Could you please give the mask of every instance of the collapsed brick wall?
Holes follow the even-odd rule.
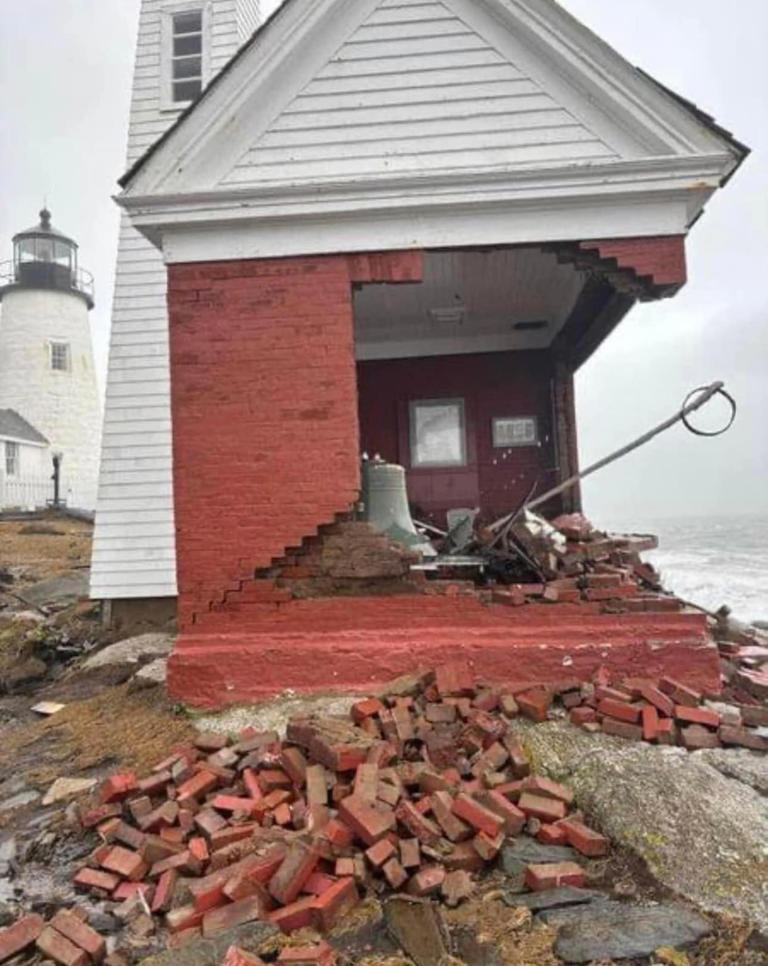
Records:
[[[175,511],[179,591],[179,616],[182,627],[240,578],[262,568],[354,504],[359,492],[359,438],[355,368],[352,284],[373,281],[416,281],[421,278],[422,256],[415,252],[383,255],[327,256],[171,265],[168,271]]]

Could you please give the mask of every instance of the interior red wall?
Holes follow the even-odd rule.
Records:
[[[445,511],[452,507],[481,505],[484,519],[500,516],[524,500],[537,480],[539,493],[558,481],[553,433],[552,381],[555,367],[549,351],[490,353],[358,362],[358,387],[360,411],[361,443],[364,450],[406,467],[410,502],[439,525],[443,524]],[[409,402],[415,399],[464,398],[469,464],[461,469],[413,469],[410,463],[409,426]],[[492,444],[492,418],[533,415],[538,417],[541,446],[495,449]]]

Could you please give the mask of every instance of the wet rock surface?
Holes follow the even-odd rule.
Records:
[[[573,787],[578,805],[586,811],[602,832],[641,857],[658,881],[707,911],[729,914],[748,921],[765,934],[768,929],[768,802],[749,785],[727,777],[706,760],[676,748],[653,747],[603,735],[588,735],[563,722],[551,722],[533,727],[517,720],[513,725],[537,769]]]
[[[651,955],[656,948],[667,946],[674,948],[694,944],[712,930],[709,921],[679,904],[664,904],[645,906],[604,900],[599,902],[567,908],[540,912],[540,918],[548,925],[558,927],[559,931],[554,951],[567,963],[586,963],[603,960],[627,959]]]
[[[603,897],[601,893],[593,890],[570,887],[563,887],[536,893],[529,893],[521,895],[513,894],[505,894],[504,901],[509,906],[527,908],[534,912],[545,910],[562,908],[590,903]]]

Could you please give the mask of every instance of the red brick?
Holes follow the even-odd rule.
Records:
[[[112,893],[118,885],[120,881],[119,877],[110,873],[88,868],[83,868],[77,872],[73,880],[74,884],[82,888],[96,890],[107,893]]]
[[[138,823],[143,832],[155,832],[165,826],[171,826],[175,824],[178,818],[179,808],[178,804],[174,801],[167,801],[153,811],[141,818]]]
[[[46,923],[39,915],[31,914],[16,921],[13,925],[0,930],[0,962],[4,962],[36,942]]]
[[[392,857],[382,866],[382,871],[390,887],[395,890],[399,890],[405,883],[408,879],[408,872],[397,858]]]
[[[283,932],[288,934],[297,930],[314,926],[316,919],[316,906],[317,898],[313,896],[308,896],[269,913],[266,918]]]
[[[185,930],[198,927],[202,924],[204,918],[205,912],[201,910],[197,910],[193,905],[188,905],[174,908],[166,914],[166,925],[171,933],[178,933]]]
[[[200,750],[209,753],[214,753],[229,745],[229,740],[227,735],[222,733],[208,732],[202,732],[197,734],[194,740],[195,747]]]
[[[725,745],[735,745],[751,749],[757,751],[768,751],[768,737],[764,737],[744,727],[728,725],[721,725],[719,732],[720,741]]]
[[[214,936],[232,929],[241,924],[265,918],[269,910],[265,905],[262,895],[253,895],[244,899],[210,910],[205,913],[202,923],[202,930],[205,937]]]
[[[421,861],[420,845],[419,840],[415,839],[400,839],[399,844],[400,862],[405,869],[416,868],[420,865]]]
[[[472,829],[453,812],[454,798],[447,792],[436,792],[431,796],[432,810],[436,820],[446,837],[453,842],[465,840],[471,837],[473,833]]]
[[[322,895],[326,891],[338,881],[336,877],[323,872],[315,871],[307,880],[302,889],[302,893],[310,894],[316,896]]]
[[[380,714],[378,713],[385,708],[380,700],[375,698],[370,698],[356,702],[351,709],[351,715],[356,724],[360,724],[365,718]]]
[[[504,819],[479,803],[466,794],[462,793],[455,798],[452,807],[453,813],[461,819],[479,831],[483,831],[492,838],[498,835],[505,823]]]
[[[149,904],[152,900],[155,889],[153,885],[145,883],[122,881],[114,890],[111,895],[112,900],[118,902],[122,902],[140,893],[143,894]]]
[[[373,845],[387,835],[395,826],[395,814],[391,808],[380,802],[368,802],[350,796],[339,804],[339,818],[368,846]]]
[[[516,736],[508,735],[503,738],[503,743],[509,754],[509,763],[514,777],[518,779],[526,777],[530,772],[530,763],[519,739]]]
[[[206,770],[202,770],[182,784],[178,789],[177,802],[183,804],[189,801],[193,801],[202,797],[215,789],[219,783],[218,777],[211,772]]]
[[[269,892],[277,901],[284,905],[292,903],[299,895],[303,886],[316,867],[319,857],[318,850],[308,847],[300,842],[296,842],[291,847],[270,881],[269,886]]]
[[[608,698],[604,698],[598,702],[598,711],[603,714],[612,718],[632,724],[637,723],[640,718],[640,708],[626,702],[619,701]]]
[[[365,855],[369,862],[376,868],[383,866],[396,852],[396,846],[388,839],[383,839],[366,850]]]
[[[478,799],[482,805],[502,819],[504,823],[503,828],[507,835],[516,835],[522,830],[526,822],[526,816],[520,809],[502,794],[495,790],[491,790],[478,795]]]
[[[578,864],[571,862],[564,863],[532,864],[527,867],[525,873],[525,883],[532,891],[538,891],[565,886],[583,887],[585,883],[585,875],[583,870]]]
[[[150,869],[148,874],[151,879],[159,878],[165,872],[171,870],[175,870],[183,874],[192,875],[199,875],[202,868],[202,863],[187,850],[186,851],[176,854],[155,863]]]
[[[323,836],[332,844],[338,848],[345,848],[351,845],[354,840],[354,832],[348,825],[338,819],[331,819],[324,827],[322,831]]]
[[[137,789],[137,779],[135,774],[130,772],[111,776],[101,785],[100,794],[103,803],[110,803],[122,801]]]
[[[85,951],[94,962],[101,963],[106,953],[106,942],[102,936],[83,921],[77,916],[65,910],[59,910],[51,920],[50,925],[76,946]]]
[[[561,826],[560,821],[556,824],[542,824],[536,835],[537,840],[545,844],[554,845],[563,845],[567,843],[567,839],[565,831]]]
[[[660,712],[667,717],[672,717],[674,714],[674,704],[672,700],[658,688],[648,683],[639,683],[637,689],[640,697],[651,704]]]
[[[357,905],[359,898],[355,881],[351,878],[342,878],[331,888],[315,899],[315,922],[318,929],[323,932],[330,930],[341,919]]]
[[[643,737],[645,741],[652,742],[657,741],[659,734],[659,717],[658,712],[655,706],[647,706],[642,709],[641,714]]]
[[[609,840],[574,818],[568,818],[558,823],[558,828],[562,829],[565,833],[569,844],[582,854],[589,857],[604,856],[609,850]]]
[[[694,724],[681,729],[681,741],[683,746],[690,750],[695,750],[707,748],[715,748],[720,747],[720,741],[718,734],[701,725]]]
[[[571,709],[569,716],[572,723],[579,726],[584,724],[593,722],[597,720],[597,715],[595,710],[589,707],[582,706]]]
[[[113,804],[106,804],[84,812],[80,816],[81,825],[86,829],[92,828],[111,818],[122,816],[122,808],[120,804],[115,803]]]
[[[251,837],[255,830],[259,828],[258,823],[249,823],[245,824],[225,827],[213,833],[210,837],[210,850],[217,851],[231,844]]]
[[[376,800],[378,796],[379,772],[378,765],[366,763],[358,766],[355,774],[354,789],[353,795],[358,798],[367,801],[372,802]]]
[[[139,854],[120,846],[114,846],[100,863],[105,869],[131,881],[140,881],[148,873],[148,866]]]
[[[675,718],[679,721],[687,723],[703,725],[712,728],[718,728],[721,722],[719,714],[706,708],[695,707],[690,707],[683,705],[679,705],[675,707]]]
[[[205,835],[210,838],[215,832],[227,826],[227,821],[221,815],[209,808],[205,808],[197,813],[194,817],[194,825]]]
[[[549,708],[551,701],[551,692],[541,689],[534,689],[516,695],[516,700],[521,713],[526,717],[538,722],[547,721]]]
[[[446,877],[446,871],[442,865],[430,865],[423,868],[413,875],[409,881],[407,887],[407,892],[412,895],[419,897],[424,897],[438,893]]]
[[[469,696],[474,695],[474,685],[473,676],[470,666],[463,662],[452,662],[437,668],[435,674],[437,690],[441,697],[456,696],[454,697]]]
[[[521,795],[518,803],[519,809],[527,815],[537,818],[546,823],[550,823],[563,819],[567,813],[567,807],[562,800],[539,795],[524,791]]]
[[[174,892],[178,877],[176,870],[171,869],[162,874],[159,878],[151,905],[152,913],[167,912],[171,906]]]
[[[605,717],[602,723],[602,730],[607,734],[618,736],[632,740],[637,740],[639,741],[643,739],[643,730],[641,726],[632,724],[609,717]]]
[[[218,795],[209,803],[212,808],[231,813],[240,812],[252,815],[257,813],[262,810],[259,803],[250,798],[246,798],[222,795]]]
[[[570,807],[574,800],[574,793],[572,789],[568,787],[542,776],[530,776],[523,781],[523,789],[537,795],[560,800]]]
[[[36,948],[47,957],[62,966],[89,966],[90,959],[86,951],[77,946],[52,927],[48,926],[42,930],[36,941]]]
[[[286,947],[281,952],[277,962],[294,966],[336,966],[337,961],[334,949],[324,942],[318,945]]]
[[[701,703],[702,697],[700,693],[688,687],[676,680],[668,677],[664,677],[659,682],[659,689],[663,692],[671,697],[675,704],[696,707]]]
[[[485,832],[481,831],[473,838],[472,843],[475,849],[486,863],[490,862],[496,858],[504,842],[505,838],[504,831],[500,832],[494,837],[489,836]]]
[[[436,845],[441,837],[440,830],[436,824],[424,816],[418,808],[411,802],[403,800],[399,803],[394,813],[397,821],[407,829],[409,833],[425,845]]]

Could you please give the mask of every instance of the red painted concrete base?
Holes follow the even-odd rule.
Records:
[[[618,676],[675,676],[699,690],[716,693],[721,689],[717,648],[709,640],[703,615],[692,613],[602,615],[585,606],[532,606],[516,609],[463,600],[460,608],[446,607],[447,600],[387,598],[313,600],[294,602],[248,627],[218,623],[218,631],[183,632],[169,663],[168,688],[173,697],[197,707],[212,707],[267,698],[288,689],[303,693],[337,691],[366,692],[396,676],[457,659],[469,660],[477,676],[500,684],[525,685],[555,682],[575,676],[586,680],[602,664]],[[422,619],[414,620],[413,605],[418,601]]]

